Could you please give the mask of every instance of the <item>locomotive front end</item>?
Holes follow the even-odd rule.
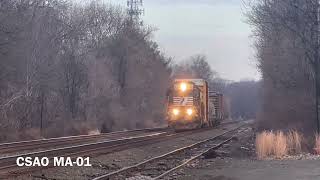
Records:
[[[185,81],[176,81],[168,94],[168,100],[167,119],[169,127],[171,127],[177,130],[182,129],[192,129],[200,127],[201,124],[200,119],[199,108],[198,104],[199,92],[193,82]]]

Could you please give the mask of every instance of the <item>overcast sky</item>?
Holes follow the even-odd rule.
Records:
[[[259,79],[259,74],[256,69],[256,64],[254,60],[254,54],[252,46],[252,39],[249,37],[251,33],[250,27],[244,22],[245,18],[242,14],[242,9],[241,0],[144,0],[145,15],[143,17],[145,24],[154,26],[159,30],[155,32],[155,39],[166,54],[173,57],[177,61],[181,61],[195,54],[205,54],[208,58],[208,60],[213,69],[219,73],[221,77],[230,80],[253,79]],[[126,0],[104,0],[111,3],[126,6]]]

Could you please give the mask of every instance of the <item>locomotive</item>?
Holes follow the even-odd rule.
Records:
[[[223,113],[222,109],[223,101],[223,95],[219,93],[215,92],[210,92],[208,88],[208,82],[202,79],[175,79],[172,86],[168,89],[167,94],[167,118],[168,126],[176,130],[180,130],[195,129],[205,127],[212,127],[220,123],[223,118]]]

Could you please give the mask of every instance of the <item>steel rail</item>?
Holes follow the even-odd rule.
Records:
[[[93,143],[66,147],[40,151],[36,152],[28,153],[0,158],[0,177],[4,176],[7,177],[20,175],[26,172],[36,171],[35,167],[17,167],[15,160],[19,157],[48,157],[50,160],[54,157],[76,157],[76,155],[85,155],[87,156],[95,154],[106,154],[114,152],[120,150],[128,149],[134,147],[138,145],[143,145],[155,143],[163,140],[168,139],[179,137],[188,134],[210,130],[213,128],[206,128],[190,131],[186,131],[181,133],[177,133],[166,131],[156,133],[149,135],[118,139]],[[157,128],[155,129],[143,129],[145,130],[154,131],[164,129],[168,130],[165,128]],[[36,167],[43,169],[53,167],[51,166],[47,167]],[[220,127],[225,124],[221,124],[217,127]],[[144,131],[142,130],[132,130],[135,131]],[[225,125],[230,124],[229,122]]]
[[[124,138],[115,140],[101,142],[95,143],[86,144],[74,146],[63,148],[59,148],[48,150],[29,153],[17,155],[10,156],[2,158],[0,158],[0,176],[1,178],[1,174],[5,174],[9,172],[10,174],[10,170],[15,169],[24,169],[19,167],[16,164],[16,159],[19,157],[46,157],[51,158],[59,156],[71,156],[79,154],[84,154],[88,155],[88,153],[108,148],[115,148],[121,146],[125,146],[125,145],[147,141],[165,136],[170,136],[170,134],[168,133],[156,133],[150,135],[140,136],[128,138]],[[29,167],[25,169],[31,169],[31,167]]]
[[[153,180],[157,180],[162,178],[177,170],[178,169],[179,169],[183,167],[196,159],[200,158],[200,157],[209,152],[215,149],[217,149],[221,147],[223,145],[229,142],[233,139],[234,139],[235,135],[233,135],[233,136],[226,140],[210,148],[209,148],[203,152],[199,153],[199,154],[192,157],[181,164],[169,170],[154,178],[153,179]],[[241,132],[237,132],[239,133],[243,132],[242,130]]]
[[[0,152],[1,154],[8,153],[13,153],[25,150],[32,150],[36,149],[53,147],[71,144],[83,143],[104,138],[113,138],[116,136],[125,135],[123,136],[128,136],[132,134],[139,133],[144,133],[162,131],[168,130],[168,128],[159,127],[157,128],[153,128],[139,129],[133,130],[119,131],[108,133],[99,134],[91,135],[87,135],[71,136],[55,138],[44,139],[40,139],[28,141],[20,141],[16,142],[4,143],[0,144]],[[218,126],[225,125],[235,123],[239,123],[236,121],[233,121],[222,123]]]
[[[116,171],[103,175],[100,176],[93,179],[91,180],[108,180],[112,177],[122,173],[124,173],[131,170],[136,169],[148,163],[165,158],[171,155],[173,155],[182,151],[184,151],[195,147],[200,145],[218,138],[223,136],[227,134],[228,133],[235,131],[248,124],[244,124],[235,128],[224,132],[218,135],[208,139],[200,141],[190,145],[174,150],[159,156],[157,156],[139,163],[131,166],[125,167]]]
[[[24,141],[8,143],[4,143],[0,144],[0,153],[10,153],[17,152],[23,150],[32,150],[38,148],[46,148],[52,146],[52,147],[56,146],[67,145],[67,144],[84,143],[89,141],[101,139],[106,138],[112,138],[123,135],[124,136],[136,135],[136,133],[144,133],[162,131],[164,131],[168,128],[150,128],[146,129],[141,129],[124,131],[120,131],[109,133],[100,134],[92,135],[88,135],[72,136],[56,138],[45,139],[41,139],[28,141]]]
[[[36,170],[35,168],[48,168],[52,167],[52,163],[49,167],[18,167],[16,164],[16,159],[19,157],[37,157],[39,158],[44,157],[48,157],[50,160],[54,157],[76,157],[80,155],[85,155],[87,156],[95,154],[106,154],[126,149],[129,149],[133,147],[137,147],[139,145],[144,145],[154,143],[168,139],[184,136],[187,134],[192,134],[198,132],[206,131],[209,129],[198,129],[194,131],[187,131],[182,133],[168,132],[156,133],[149,135],[135,137],[125,138],[114,140],[87,144],[55,149],[29,153],[0,158],[0,177],[4,176],[5,177],[15,176],[20,175],[26,172],[30,172]]]

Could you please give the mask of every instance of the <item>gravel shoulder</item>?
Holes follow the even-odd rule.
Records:
[[[251,129],[251,132],[241,136],[229,144],[218,150],[209,157],[204,157],[190,164],[174,173],[165,179],[194,180],[315,180],[320,179],[320,160],[316,160],[319,158],[298,158],[294,160],[287,158],[284,160],[270,160],[262,161],[255,158],[253,142],[254,142],[254,133]]]
[[[201,180],[266,180],[315,180],[320,179],[320,162],[315,160],[302,160],[298,161],[294,160],[276,161],[256,161],[236,159],[230,159],[220,159],[212,161],[206,161],[206,164],[200,168],[198,167],[191,168],[185,169],[180,173],[180,177],[177,179],[190,180],[198,179]]]

